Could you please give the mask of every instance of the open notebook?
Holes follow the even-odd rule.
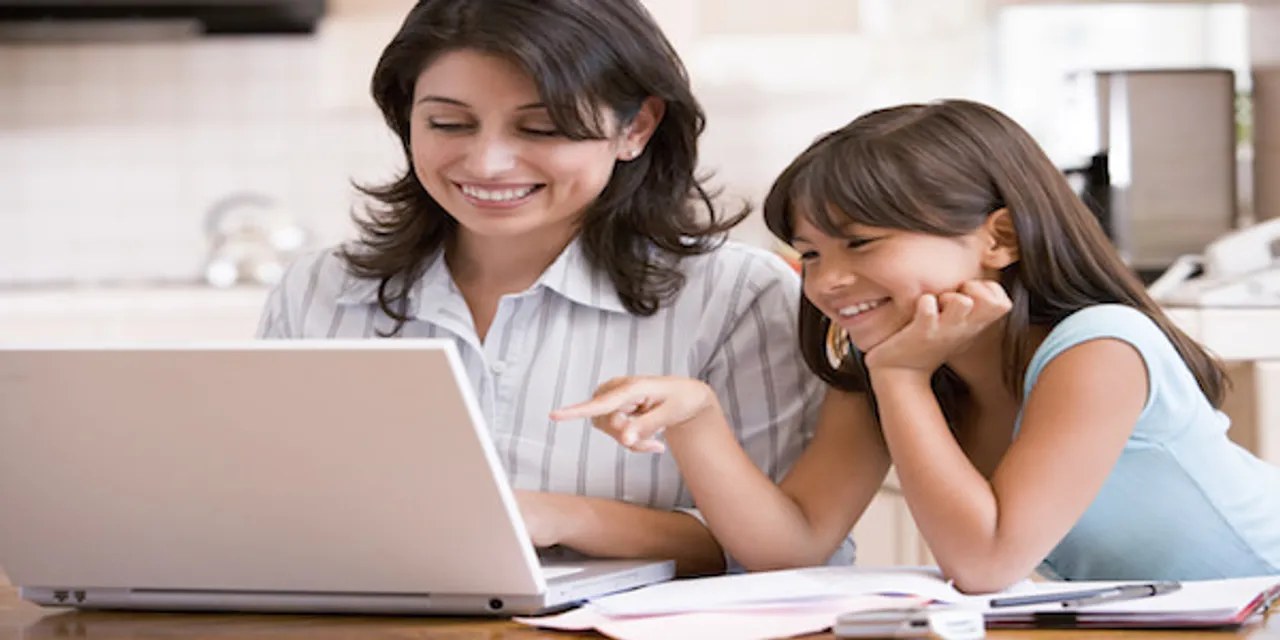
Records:
[[[714,631],[717,638],[781,637],[823,631],[840,613],[906,606],[967,608],[982,611],[988,627],[1135,628],[1228,628],[1242,625],[1264,611],[1280,594],[1280,576],[1226,580],[1183,582],[1181,590],[1163,595],[1066,610],[1058,603],[992,609],[990,602],[995,594],[961,595],[933,568],[883,568],[821,567],[676,581],[598,599],[581,608],[559,616],[518,619],[528,625],[567,630],[594,630],[620,640],[639,640]],[[1097,582],[1023,582],[998,595],[1017,595],[1075,591],[1125,583]]]

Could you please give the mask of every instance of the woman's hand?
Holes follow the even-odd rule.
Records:
[[[594,426],[613,437],[625,447],[638,452],[660,453],[665,450],[665,445],[657,439],[664,431],[679,427],[707,411],[718,410],[718,403],[714,391],[704,382],[694,379],[678,377],[624,377],[608,380],[597,389],[592,400],[553,411],[550,418],[557,421],[590,418]]]
[[[573,497],[542,492],[522,490],[514,490],[514,496],[518,504],[525,526],[533,544],[537,548],[551,547],[561,543],[560,526],[566,516],[562,513],[565,499]]]
[[[1012,307],[1012,302],[1000,284],[990,280],[972,280],[963,284],[958,292],[947,292],[939,295],[925,294],[918,298],[914,317],[906,326],[867,352],[864,361],[868,370],[905,370],[930,375],[944,364],[946,359],[986,329],[1006,316]]]

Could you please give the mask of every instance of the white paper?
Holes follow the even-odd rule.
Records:
[[[515,618],[516,622],[540,628],[569,631],[584,631],[592,629],[616,640],[670,640],[714,638],[718,640],[763,640],[769,638],[787,638],[821,632],[830,628],[839,615],[856,611],[868,611],[898,606],[919,600],[896,597],[874,596],[856,596],[821,600],[804,603],[778,604],[751,609],[738,606],[725,610],[710,610],[658,615],[611,617],[603,614],[591,604],[559,615],[536,618]]]
[[[667,582],[599,599],[570,612],[542,618],[516,618],[517,622],[543,628],[576,631],[596,630],[617,640],[649,640],[712,637],[733,640],[791,637],[824,631],[843,613],[906,606],[948,606],[985,611],[991,620],[1041,611],[1062,611],[1057,603],[990,609],[989,602],[994,597],[1014,594],[1067,592],[1136,583],[1132,582],[1022,582],[999,594],[964,595],[954,589],[936,568],[901,568],[818,567]],[[1156,621],[1174,616],[1180,619],[1220,619],[1242,610],[1260,594],[1280,582],[1280,576],[1259,578],[1184,582],[1181,590],[1169,594],[1086,607],[1091,619],[1132,621],[1136,615]]]
[[[900,568],[817,567],[673,581],[595,600],[592,605],[602,614],[613,617],[758,607],[767,604],[804,604],[853,596],[887,594],[910,594],[940,603],[988,611],[991,598],[1032,593],[1072,592],[1129,584],[1140,584],[1144,581],[1110,582],[1072,581],[1039,582],[1023,581],[1000,593],[967,595],[959,592],[934,568]],[[1180,612],[1241,610],[1260,593],[1280,582],[1280,577],[1267,577],[1183,582],[1181,590],[1157,596],[1092,605],[1084,609],[1091,613],[1118,612]],[[997,608],[1000,613],[1020,613],[1063,610],[1058,603]]]
[[[668,582],[595,600],[591,603],[601,613],[611,616],[655,615],[741,607],[752,607],[770,603],[788,602],[798,604],[863,595],[887,594],[911,594],[949,603],[960,601],[965,598],[945,581],[936,568],[894,569],[844,567],[817,567],[812,568],[741,574]]]

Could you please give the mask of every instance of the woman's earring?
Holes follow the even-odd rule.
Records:
[[[851,340],[846,330],[835,323],[830,323],[826,338],[826,343],[827,357],[829,362],[834,369],[840,369],[846,357],[850,354],[851,348]]]
[[[633,148],[627,152],[626,157],[628,160],[635,159],[640,153],[640,149]]]

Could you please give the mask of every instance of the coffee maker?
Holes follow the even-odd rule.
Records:
[[[1072,183],[1078,194],[1093,213],[1109,237],[1114,241],[1110,207],[1110,192],[1111,186],[1107,151],[1100,151],[1092,154],[1086,165],[1064,169],[1064,172]]]
[[[1238,213],[1236,177],[1235,77],[1230,69],[1195,68],[1098,71],[1087,75],[1082,85],[1092,112],[1096,150],[1083,165],[1063,169],[1127,263],[1149,283],[1183,255],[1201,253],[1209,243],[1236,228]]]

